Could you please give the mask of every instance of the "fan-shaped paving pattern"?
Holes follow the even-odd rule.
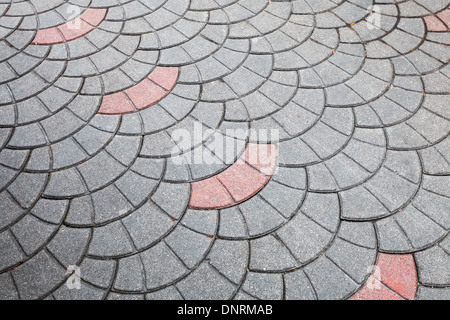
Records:
[[[450,169],[450,115],[448,111],[450,88],[450,1],[404,0],[90,0],[0,0],[0,299],[449,299]],[[81,267],[82,290],[68,290],[68,265]]]

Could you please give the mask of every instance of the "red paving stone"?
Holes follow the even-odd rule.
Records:
[[[428,16],[424,18],[427,28],[428,31],[436,31],[434,32],[443,31],[447,31],[447,27],[446,26],[441,20],[434,16]]]
[[[88,9],[79,17],[83,20],[92,26],[96,27],[99,26],[106,16],[107,12],[107,9]]]
[[[62,43],[64,42],[64,38],[61,31],[57,28],[50,28],[52,29],[39,30],[36,35],[33,41],[33,44],[51,44]]]
[[[234,200],[238,203],[245,201],[257,193],[268,183],[270,176],[266,176],[261,173],[250,166],[242,160],[238,160],[236,163],[222,173],[217,176],[220,182],[227,188]]]
[[[361,290],[348,300],[414,300],[417,292],[417,272],[413,256],[410,254],[389,254],[379,253],[376,264],[379,269],[372,274],[369,279]]]
[[[104,96],[100,109],[99,108],[99,113],[104,114],[119,114],[132,112],[135,110],[127,97],[124,93],[115,93],[115,94]]]
[[[121,93],[117,93],[105,96],[98,112],[102,114],[124,114],[132,112],[136,110],[141,110],[154,105],[163,99],[172,91],[176,84],[179,72],[179,68],[156,67],[148,77],[136,85],[130,88],[125,90]],[[118,105],[112,105],[115,99]],[[119,95],[120,99],[116,99],[116,95]],[[128,97],[126,102],[123,97]],[[115,98],[106,98],[112,96]]]
[[[435,15],[431,15],[424,18],[427,28],[428,31],[439,32],[444,32],[449,30],[450,26],[450,9],[447,9],[440,12]]]
[[[447,10],[442,11],[436,15],[443,21],[446,24],[447,28],[450,28],[450,9],[445,9]]]
[[[413,256],[410,254],[404,255],[380,254],[379,255],[377,264],[381,270],[381,282],[394,291],[406,299],[413,300],[415,297],[417,289],[417,272]]]
[[[177,67],[156,67],[150,75],[149,78],[152,81],[168,91],[171,91],[176,83],[177,80],[179,75],[179,68]]]
[[[207,209],[218,209],[230,207],[235,205],[236,203],[225,188],[219,181],[216,177],[214,177],[201,181],[192,183],[192,192],[190,202],[190,208]]]
[[[141,83],[125,91],[125,93],[130,99],[133,103],[137,109],[141,110],[145,108],[155,104],[163,99],[163,98],[169,93],[148,79],[144,79]]]
[[[213,177],[200,181],[192,183],[192,191],[190,203],[190,208],[205,209],[221,209],[233,206],[243,202],[247,200],[255,195],[264,188],[269,181],[276,165],[276,158],[277,156],[276,147],[272,145],[254,144],[249,143],[242,156],[231,166],[224,171]],[[251,166],[244,160],[246,159],[252,160]],[[257,153],[265,156],[258,157],[253,156]],[[255,159],[264,160],[262,164]]]
[[[106,9],[92,9],[88,9],[79,17],[60,26],[46,29],[38,30],[36,35],[32,43],[39,45],[49,45],[61,43],[73,40],[81,37],[87,34],[96,28],[105,18],[107,11]]]

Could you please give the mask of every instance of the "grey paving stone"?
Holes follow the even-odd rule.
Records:
[[[94,190],[105,186],[117,178],[125,171],[125,167],[105,152],[101,152],[86,162],[78,166],[80,173],[83,177],[86,182],[88,188],[93,191]]]
[[[375,263],[377,253],[375,249],[360,248],[361,247],[348,242],[337,239],[327,251],[326,256],[331,260],[356,282],[360,284],[363,284],[369,275],[372,267]]]
[[[444,300],[448,301],[450,297],[450,289],[448,288],[433,288],[421,286],[419,286],[416,298],[418,300]]]
[[[77,170],[73,169],[70,169],[62,171],[57,171],[51,174],[49,181],[44,193],[49,196],[62,197],[67,196],[65,197],[82,194],[86,191],[85,185],[80,175]]]
[[[206,234],[211,236],[215,235],[218,228],[218,211],[213,211],[207,210],[209,211],[188,210],[184,216],[181,222],[183,225],[197,232]]]
[[[278,300],[282,299],[283,295],[283,280],[281,274],[258,273],[251,272],[247,274],[246,279],[242,288],[244,290],[253,296],[257,297],[264,300]]]
[[[318,299],[323,300],[343,299],[351,295],[358,287],[356,283],[337,266],[327,258],[322,257],[305,267],[305,272],[313,285],[317,294]]]
[[[274,182],[270,182],[264,189],[260,194],[267,201],[274,207],[286,218],[291,217],[299,208],[303,200],[305,195],[305,191],[293,189],[284,185]]]
[[[383,167],[368,183],[366,189],[376,198],[390,211],[392,212],[404,206],[417,190],[418,186],[414,183]]]
[[[269,271],[281,271],[291,269],[299,265],[298,264],[283,243],[271,235],[270,235],[250,241],[250,269],[254,270]]]
[[[222,300],[229,299],[235,290],[235,286],[211,267],[208,263],[204,262],[192,273],[186,278],[181,281],[177,286],[184,298],[188,300],[192,299],[197,300],[199,299],[204,300]]]
[[[244,241],[236,241],[216,240],[208,257],[210,264],[216,268],[223,275],[233,282],[237,284],[242,281],[248,267],[248,256],[250,248],[248,243]]]
[[[133,251],[133,247],[125,230],[120,221],[118,221],[99,228],[94,229],[91,241],[89,247],[89,253],[94,256],[109,257],[117,256],[123,254],[131,253]]]
[[[53,168],[58,169],[67,167],[73,165],[82,161],[87,158],[86,153],[78,145],[72,138],[69,138],[64,140],[59,143],[52,145],[51,149],[53,157],[54,162],[53,163]]]
[[[235,238],[240,238],[248,236],[248,233],[245,221],[242,214],[238,208],[232,208],[234,207],[220,211],[220,224],[218,233],[220,237]]]
[[[26,256],[20,248],[13,236],[7,231],[0,233],[0,247],[4,253],[1,258],[0,263],[0,270],[4,270],[11,266],[12,266],[20,262]],[[3,294],[7,294],[4,291]]]
[[[103,131],[110,132],[115,132],[116,130],[119,126],[120,117],[119,116],[107,115],[99,114],[97,113],[91,120],[89,124],[93,127]]]
[[[193,268],[200,263],[206,254],[209,249],[211,245],[212,239],[211,237],[202,235],[193,231],[182,226],[178,225],[176,229],[168,236],[165,242],[184,263],[188,268]]]
[[[14,133],[9,142],[9,146],[24,147],[33,146],[37,146],[45,144],[45,138],[40,127],[36,124],[31,124],[24,127],[20,127],[15,130]]]
[[[92,194],[91,196],[94,208],[95,216],[94,221],[98,223],[109,221],[118,217],[124,216],[126,213],[130,212],[133,208],[132,206],[122,194],[114,185],[111,185],[99,191]]]
[[[248,227],[248,229],[250,236],[255,236],[267,233],[281,226],[285,222],[285,218],[277,211],[273,207],[263,200],[258,196],[256,196],[239,206],[240,210],[241,210]]]
[[[11,229],[15,236],[18,240],[21,246],[27,255],[31,255],[35,252],[50,240],[53,235],[57,230],[57,226],[48,224],[41,221],[33,216],[27,215],[12,227]]]
[[[96,260],[88,258],[85,258],[80,266],[82,279],[95,285],[104,288],[108,288],[113,280],[114,271],[117,265],[115,261],[109,260]]]
[[[127,217],[123,219],[123,223],[131,237],[135,246],[139,249],[142,249],[150,245],[160,239],[175,227],[175,224],[172,219],[159,209],[156,205],[149,201],[140,208]]]
[[[15,151],[7,149],[3,149],[1,153],[0,154],[0,163],[8,167],[16,169],[21,169],[19,168],[23,167],[25,158],[28,156],[28,152],[15,150]]]
[[[186,274],[188,270],[181,261],[169,248],[164,242],[161,242],[156,245],[142,254],[142,259],[146,275],[146,287],[149,289],[156,289],[174,282]]]
[[[61,264],[66,266],[73,265],[78,265],[86,251],[88,246],[91,235],[91,231],[86,229],[82,229],[68,228],[62,226],[50,242],[47,247],[48,249]]]
[[[286,300],[313,300],[317,299],[314,289],[305,274],[302,270],[298,270],[294,272],[288,273],[284,276],[286,289],[285,288]]]
[[[143,300],[145,299],[143,294],[139,295],[140,294],[126,294],[114,293],[110,293],[107,298],[107,300],[129,300],[136,301]]]
[[[319,255],[329,244],[333,240],[334,234],[328,231],[304,215],[302,214],[298,214],[285,226],[280,229],[277,234],[286,245],[298,261],[303,264],[308,262]]]
[[[139,152],[140,145],[141,139],[140,137],[128,137],[116,136],[108,145],[106,148],[106,151],[123,165],[128,166],[132,163]]]
[[[0,155],[0,162],[4,164],[5,166],[14,168],[15,169],[20,169],[24,164],[24,157],[27,157],[27,152],[24,150],[13,150],[2,148]],[[10,137],[12,130],[6,129],[1,129],[0,134],[1,144],[4,145]]]
[[[161,178],[162,172],[163,174],[164,164],[164,160],[158,159],[152,159],[142,158],[138,157],[131,168],[134,171],[140,174],[149,178],[157,179]]]
[[[336,231],[339,223],[339,200],[337,196],[331,194],[329,195],[325,194],[313,193],[309,192],[307,195],[304,203],[301,208],[301,212],[314,221],[319,225],[328,230],[332,232]]]
[[[144,290],[145,286],[144,279],[144,271],[142,262],[139,256],[135,255],[127,258],[121,259],[118,264],[118,269],[116,277],[114,283],[114,288],[118,290],[131,291],[136,291],[138,292]]]
[[[431,248],[424,251],[418,252],[414,254],[415,260],[417,264],[419,277],[419,282],[422,284],[432,286],[448,286],[450,283],[450,258],[449,253],[445,251],[437,245]]]
[[[152,200],[159,206],[167,213],[175,219],[178,219],[183,213],[187,205],[188,199],[190,195],[190,186],[187,184],[177,184],[161,183],[156,193],[152,196]]]
[[[82,197],[76,198],[71,201],[69,209],[67,213],[66,219],[66,223],[77,225],[88,225],[93,223],[95,218],[94,205],[91,196],[84,196]]]
[[[397,222],[407,236],[411,243],[414,248],[422,248],[427,247],[431,245],[438,239],[448,233],[441,227],[433,221],[411,206],[409,206],[403,211],[395,216]]]
[[[155,292],[150,293],[146,295],[146,300],[182,300],[182,297],[178,291],[173,287],[169,287]]]
[[[0,299],[3,300],[18,300],[19,296],[15,286],[13,278],[12,278],[10,273],[4,273],[0,275],[1,290],[0,288]]]
[[[82,282],[81,285],[81,289],[74,289],[72,290],[68,289],[66,285],[63,285],[54,292],[51,296],[56,300],[99,300],[103,299],[106,293],[106,291],[98,288],[86,283]]]
[[[63,136],[70,130],[72,130],[82,123],[78,118],[74,117],[70,110],[64,109],[60,110],[74,98],[75,94],[55,87],[51,87],[46,90],[37,96],[43,105],[45,105],[46,109],[53,113],[52,117],[42,121],[41,123],[51,137],[58,135]],[[77,89],[73,87],[78,84],[71,84],[71,89]]]
[[[0,225],[2,229],[6,227],[14,222],[22,215],[24,210],[19,205],[7,192],[4,192],[0,193],[0,207],[2,210],[2,218],[0,221]]]
[[[449,227],[449,216],[444,208],[447,206],[448,202],[448,197],[447,199],[448,191],[446,185],[448,180],[447,176],[438,177],[432,176],[426,176],[424,179],[424,185],[426,189],[420,190],[417,197],[414,202],[414,207],[418,210],[425,216],[447,231]]]
[[[59,265],[49,254],[44,251],[41,251],[34,257],[13,271],[11,273],[17,286],[21,299],[37,299],[47,294],[47,292],[51,290],[65,279],[65,274],[66,270]]]
[[[376,222],[377,234],[379,246],[383,251],[396,252],[402,251],[405,252],[412,250],[412,246],[406,236],[393,217],[389,217]]]
[[[42,191],[47,181],[47,176],[43,174],[37,174],[21,173],[8,188],[9,192],[13,195],[20,205],[24,207],[29,207],[36,201]]]
[[[364,247],[368,249],[376,249],[377,247],[376,231],[374,225],[369,222],[359,222],[355,223],[346,221],[342,221],[339,227],[338,237],[346,241],[354,244],[358,246]]]

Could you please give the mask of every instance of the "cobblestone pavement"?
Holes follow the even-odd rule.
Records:
[[[101,0],[0,0],[0,299],[450,299],[450,66],[449,0]]]

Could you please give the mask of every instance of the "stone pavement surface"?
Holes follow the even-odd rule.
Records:
[[[0,299],[450,299],[450,32],[450,0],[32,0],[0,0]]]

